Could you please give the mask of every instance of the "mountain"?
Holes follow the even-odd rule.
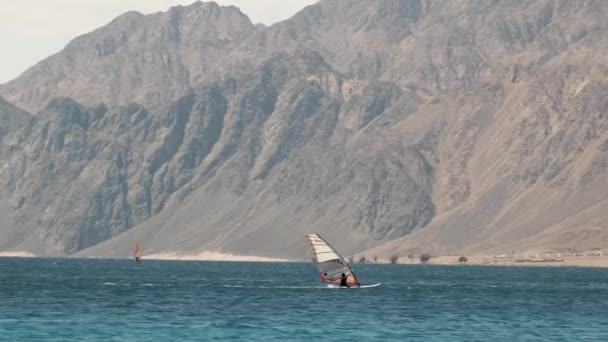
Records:
[[[107,25],[73,40],[61,52],[46,59],[31,68],[18,78],[2,86],[1,91],[9,101],[31,111],[41,110],[54,97],[71,97],[86,105],[93,106],[101,102],[110,104],[136,102],[151,106],[166,104],[179,98],[196,82],[203,82],[214,74],[214,66],[231,47],[258,30],[237,7],[221,7],[214,3],[197,2],[187,7],[177,6],[164,13],[159,13],[146,16],[136,12],[125,13]]]
[[[61,52],[37,64],[20,77],[0,87],[0,94],[16,105],[36,113],[25,125],[12,128],[2,143],[0,188],[2,213],[0,250],[26,250],[38,254],[125,255],[139,239],[148,251],[193,253],[207,251],[275,257],[301,258],[308,254],[304,234],[316,230],[348,254],[359,252],[380,256],[413,252],[446,253],[495,253],[550,248],[595,248],[608,241],[606,224],[608,184],[608,104],[603,95],[608,90],[606,1],[522,0],[518,1],[446,0],[324,0],[271,27],[254,24],[236,8],[201,2],[152,15],[127,13],[104,27],[75,39]]]

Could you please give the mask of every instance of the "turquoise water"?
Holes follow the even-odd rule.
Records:
[[[218,263],[198,262],[166,262],[146,261],[140,265],[124,260],[27,259],[0,259],[0,341],[608,341],[608,270],[575,268],[530,268],[358,265],[355,269],[363,283],[382,282],[382,286],[370,289],[327,289],[320,286],[313,264]]]

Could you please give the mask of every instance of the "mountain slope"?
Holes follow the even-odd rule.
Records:
[[[518,84],[519,89],[508,92],[515,98],[507,98],[497,113],[498,118],[486,128],[474,121],[467,122],[468,130],[474,130],[477,141],[463,170],[466,174],[445,179],[446,183],[466,184],[462,191],[446,194],[442,201],[435,198],[434,203],[446,203],[438,208],[442,213],[421,231],[368,252],[379,255],[402,254],[430,252],[441,254],[507,253],[552,248],[567,248],[584,249],[601,248],[608,240],[608,232],[604,222],[607,210],[606,193],[606,179],[608,168],[607,102],[600,96],[608,87],[606,69],[602,66],[593,65],[563,70],[561,66],[551,68],[537,81]],[[445,148],[446,154],[453,151],[451,146]]]
[[[37,116],[35,123],[15,136],[28,150],[11,150],[11,164],[22,163],[23,167],[4,170],[2,187],[20,195],[14,217],[29,234],[6,240],[6,248],[15,244],[52,254],[73,253],[117,235],[118,249],[130,249],[131,241],[121,245],[119,234],[140,223],[142,241],[151,248],[171,247],[175,242],[180,249],[222,248],[232,251],[294,256],[289,242],[265,247],[259,241],[304,234],[312,226],[324,223],[336,236],[361,231],[347,240],[355,248],[370,246],[369,235],[375,235],[379,242],[395,238],[425,224],[432,214],[427,184],[418,184],[411,175],[420,171],[406,169],[407,159],[416,160],[418,155],[398,150],[405,162],[388,167],[388,156],[363,155],[331,142],[342,100],[328,95],[318,83],[301,79],[338,77],[315,55],[294,55],[276,59],[240,79],[212,85],[202,93],[185,96],[176,102],[165,112],[151,113],[141,106],[133,105],[109,110],[104,106],[88,109],[67,98],[55,100]],[[354,96],[347,104],[355,108],[367,108],[374,97]],[[379,193],[388,188],[380,203],[369,203]],[[407,217],[409,212],[410,221],[395,226],[396,218]],[[344,203],[341,198],[361,197],[355,203]],[[382,85],[376,85],[373,92],[384,92]],[[44,212],[43,218],[36,218],[34,212]],[[391,202],[391,209],[383,202]],[[289,241],[297,246],[298,240]]]
[[[78,38],[62,51],[0,88],[0,93],[19,105],[40,111],[30,124],[8,135],[2,148],[1,209],[8,216],[1,228],[1,249],[23,249],[45,254],[126,255],[136,239],[142,241],[148,251],[219,251],[240,254],[301,258],[308,252],[303,236],[313,230],[322,233],[344,252],[384,255],[421,251],[435,253],[480,253],[557,247],[592,248],[608,238],[605,224],[608,153],[606,84],[608,40],[605,35],[608,4],[600,1],[523,0],[519,1],[326,0],[309,7],[287,21],[268,27],[256,27],[236,9],[200,3],[149,16],[129,13],[93,33]],[[99,81],[100,69],[117,76]]]

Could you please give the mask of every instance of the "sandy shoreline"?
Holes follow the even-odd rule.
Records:
[[[452,266],[459,265],[490,266],[532,267],[608,267],[608,256],[585,256],[563,257],[539,258],[518,258],[506,257],[484,256],[468,256],[466,262],[459,262],[459,256],[438,256],[429,258],[431,259],[425,264],[432,265]],[[410,258],[400,258],[396,263],[402,265],[413,265],[422,264],[418,258],[408,259]],[[391,263],[387,260],[378,260],[378,263]]]
[[[426,264],[430,265],[453,266],[463,265],[484,266],[540,267],[593,267],[608,268],[608,255],[585,255],[581,256],[563,256],[521,258],[506,256],[467,256],[467,262],[459,262],[459,256],[432,256]],[[155,253],[141,256],[143,260],[191,261],[241,262],[308,262],[304,260],[294,260],[256,256],[238,255],[215,252],[204,252],[196,254],[190,254],[167,251],[168,252]],[[22,251],[13,251],[9,252],[0,252],[0,258],[30,258],[45,257]],[[411,258],[405,257],[400,257],[395,264],[402,265],[418,265],[423,264],[418,257]],[[391,264],[390,260],[381,258],[375,261],[368,259],[364,264]],[[104,257],[91,256],[92,259],[103,259]],[[356,259],[354,265],[363,264]]]
[[[13,258],[32,258],[37,257],[37,255],[27,252],[20,251],[16,251],[14,252],[0,252],[0,257]]]
[[[204,252],[196,254],[190,254],[167,251],[168,252],[155,253],[142,256],[142,260],[153,260],[196,261],[208,261],[231,262],[293,262],[292,260],[277,258],[273,258],[257,256],[237,255],[227,253],[209,252]],[[43,258],[46,256],[40,256],[24,251],[8,251],[6,252],[0,252],[0,258]],[[82,258],[89,259],[130,259],[130,256],[122,257],[87,256]],[[59,256],[59,258],[71,258],[71,256]]]
[[[206,261],[236,262],[290,262],[286,259],[253,256],[237,255],[225,253],[211,252],[204,252],[196,254],[183,254],[175,252],[164,252],[141,256],[143,260],[161,260]]]

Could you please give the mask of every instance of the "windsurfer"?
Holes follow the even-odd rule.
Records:
[[[346,277],[345,273],[342,273],[340,281],[340,286],[343,287],[351,287],[348,284],[347,279],[347,275]]]
[[[357,277],[352,270],[346,261],[337,253],[335,249],[331,246],[317,234],[308,234],[307,237],[309,240],[313,250],[314,256],[313,262],[315,263],[319,273],[318,273],[323,283],[342,287],[361,287]]]
[[[137,242],[135,247],[134,256],[134,261],[139,264],[140,262],[141,264],[141,246],[139,242]]]

